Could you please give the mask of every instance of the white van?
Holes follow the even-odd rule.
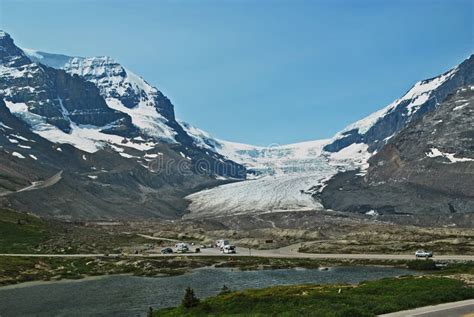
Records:
[[[236,247],[233,245],[225,245],[222,249],[222,253],[225,254],[235,254],[236,252]]]

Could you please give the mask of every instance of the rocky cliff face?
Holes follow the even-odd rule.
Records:
[[[417,121],[402,131],[378,153],[369,160],[370,167],[365,179],[369,185],[376,185],[383,181],[398,182],[406,182],[430,188],[446,195],[460,195],[474,199],[474,86],[464,86],[451,95],[441,104],[439,108]]]
[[[331,180],[321,195],[325,207],[334,209],[377,214],[388,219],[397,216],[407,219],[417,217],[427,222],[439,222],[448,224],[455,219],[469,225],[473,224],[474,198],[474,85],[467,85],[457,89],[432,111],[413,121],[396,136],[387,143],[379,152],[369,159],[369,168],[365,176],[343,173]]]
[[[364,143],[368,145],[368,150],[372,153],[381,148],[389,139],[395,135],[409,123],[417,120],[436,108],[447,96],[463,85],[470,85],[474,84],[474,55],[471,55],[468,59],[452,69],[436,77],[418,82],[402,97],[386,107],[359,121],[349,126],[335,136],[332,141],[324,147],[324,150],[331,152],[337,152],[346,147],[352,144],[359,143]]]

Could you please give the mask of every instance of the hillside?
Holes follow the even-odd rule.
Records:
[[[393,138],[376,154],[369,161],[369,167],[366,175],[358,176],[353,173],[342,173],[333,178],[324,189],[320,196],[325,207],[333,209],[365,213],[369,212],[381,219],[396,219],[403,222],[415,222],[426,225],[435,223],[456,224],[468,227],[474,225],[473,215],[474,203],[474,86],[470,85],[459,88],[434,110],[418,120],[414,121]]]

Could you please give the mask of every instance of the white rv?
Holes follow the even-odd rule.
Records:
[[[222,251],[224,247],[225,246],[230,244],[229,241],[230,240],[221,239],[219,240],[217,240],[215,246],[216,244],[216,247],[220,249]]]

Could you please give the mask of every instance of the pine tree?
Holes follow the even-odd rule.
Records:
[[[187,286],[184,297],[182,301],[182,306],[186,308],[191,308],[197,306],[199,303],[199,299],[195,296],[194,291],[192,288],[188,287]]]

